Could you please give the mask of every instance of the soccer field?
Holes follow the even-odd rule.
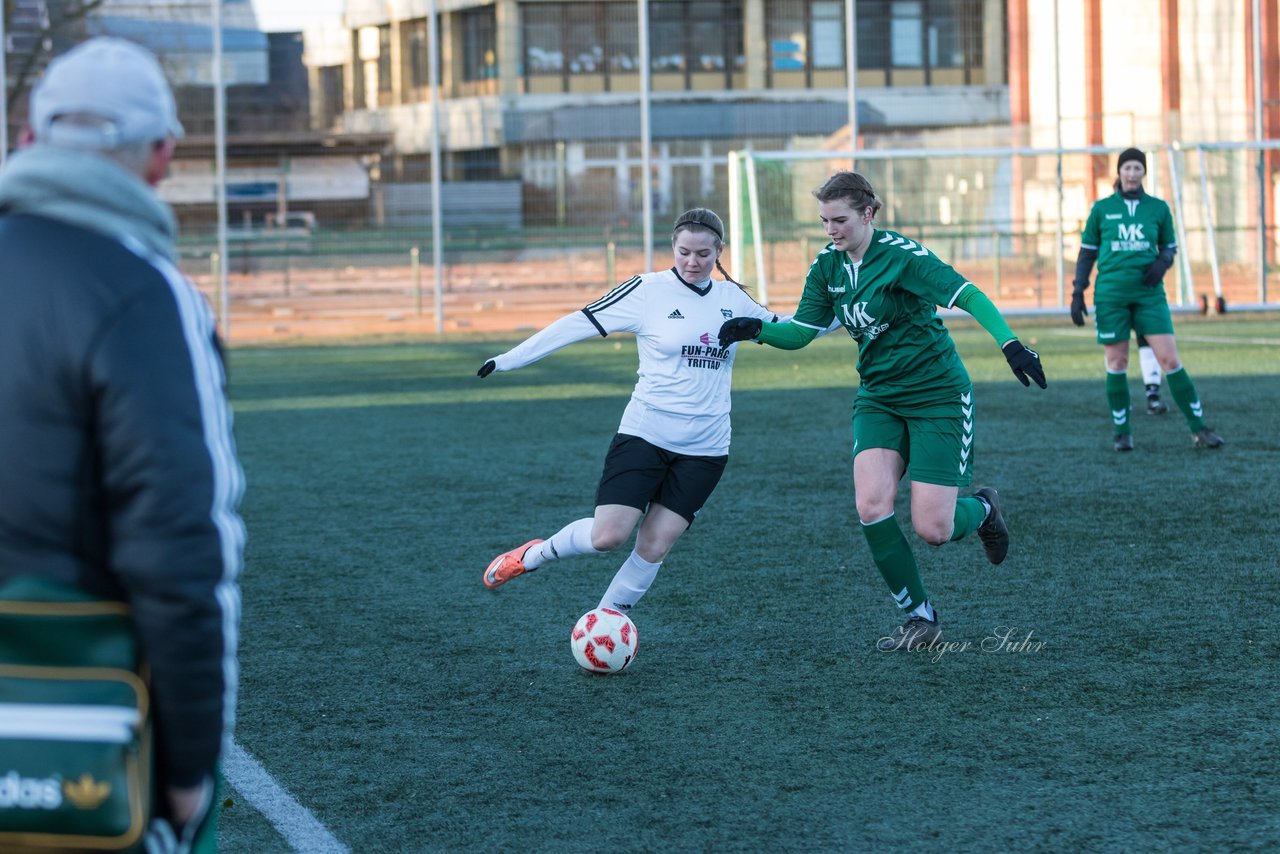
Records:
[[[476,367],[517,340],[473,338],[398,345],[232,350],[229,377],[248,488],[242,510],[250,533],[243,586],[242,684],[236,740],[257,775],[233,765],[220,827],[223,851],[513,851],[1104,851],[1265,849],[1280,846],[1280,722],[1276,713],[1280,476],[1280,315],[1178,318],[1179,349],[1225,448],[1194,451],[1182,415],[1134,416],[1135,452],[1113,452],[1100,348],[1067,320],[1013,318],[1014,329],[1043,356],[1049,389],[1022,388],[987,334],[969,321],[948,322],[974,381],[978,417],[974,484],[999,488],[1013,540],[1007,561],[990,567],[976,538],[934,549],[910,538],[944,626],[943,650],[881,654],[874,642],[902,621],[857,529],[849,462],[855,345],[837,333],[795,353],[744,345],[736,363],[733,454],[719,488],[632,615],[641,635],[637,659],[621,676],[592,676],[573,663],[567,632],[595,604],[628,551],[558,562],[491,592],[480,577],[493,555],[590,514],[601,463],[634,381],[636,354],[629,335],[579,343],[521,371],[476,379]],[[1143,401],[1135,351],[1130,372],[1135,404]],[[906,489],[897,508],[906,528]]]

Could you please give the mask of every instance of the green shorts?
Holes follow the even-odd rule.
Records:
[[[974,409],[972,387],[957,396],[954,402],[916,407],[891,407],[860,395],[855,398],[853,409],[853,456],[868,448],[885,448],[897,451],[905,461],[910,480],[940,485],[962,487],[971,484],[974,455]]]
[[[1103,345],[1128,341],[1132,330],[1143,336],[1163,334],[1173,334],[1173,325],[1168,303],[1162,292],[1155,292],[1150,299],[1121,303],[1095,303],[1094,310],[1097,342]]]

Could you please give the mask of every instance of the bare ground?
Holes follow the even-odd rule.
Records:
[[[432,268],[390,264],[309,269],[281,269],[229,275],[227,302],[230,318],[223,326],[232,345],[311,342],[368,337],[415,339],[437,335],[531,332],[587,304],[644,266],[642,253],[621,254],[611,268],[601,252],[566,252],[481,263],[446,264],[438,298]],[[1054,271],[1044,265],[1019,265],[1006,259],[998,269],[989,262],[965,262],[957,265],[1004,309],[1052,309],[1059,304]],[[790,311],[798,300],[809,261],[796,249],[777,249],[769,259],[772,271],[768,303],[778,311]],[[1247,271],[1223,271],[1223,289],[1228,305],[1258,302],[1257,285]],[[192,277],[221,319],[223,300],[214,277],[207,274]],[[1212,292],[1211,275],[1205,270],[1196,272],[1196,294]],[[655,265],[665,263],[665,256],[655,256]]]

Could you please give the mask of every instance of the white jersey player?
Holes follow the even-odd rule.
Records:
[[[607,552],[626,542],[639,522],[634,549],[616,574],[598,606],[629,612],[651,585],[664,558],[710,496],[724,471],[730,442],[730,391],[736,344],[721,348],[716,337],[721,324],[730,317],[744,315],[775,323],[780,316],[754,301],[720,266],[724,227],[718,215],[699,207],[679,216],[672,237],[674,264],[670,269],[635,276],[581,310],[558,320],[509,351],[487,361],[477,373],[481,377],[526,366],[571,343],[616,332],[634,332],[639,356],[638,380],[609,449],[596,495],[594,516],[575,520],[544,541],[538,538],[494,558],[483,575],[484,584],[493,589],[548,562],[574,556]],[[711,277],[717,268],[726,280]]]

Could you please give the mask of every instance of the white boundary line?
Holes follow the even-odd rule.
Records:
[[[260,812],[295,850],[309,854],[350,854],[350,849],[344,845],[266,771],[260,763],[237,743],[233,742],[222,758],[222,770],[226,781],[240,793],[248,803]]]

